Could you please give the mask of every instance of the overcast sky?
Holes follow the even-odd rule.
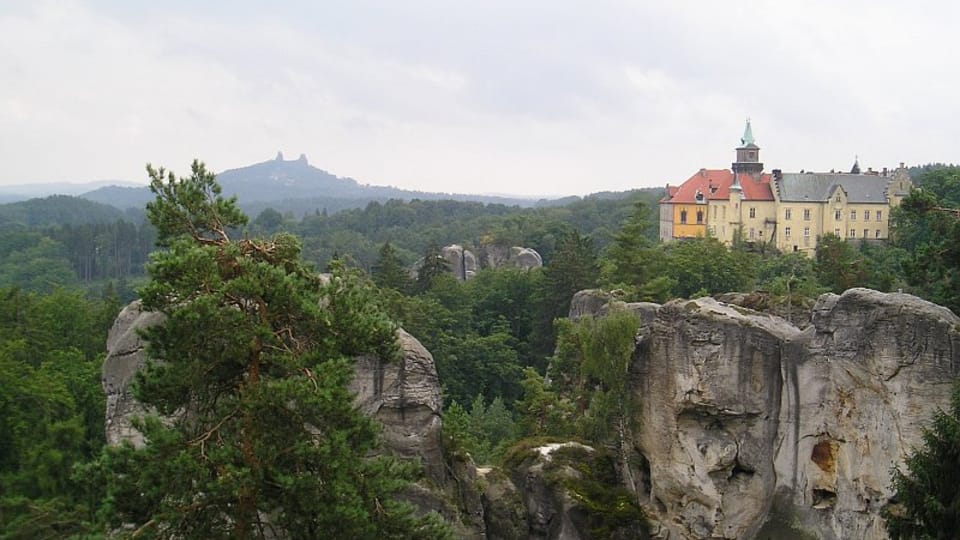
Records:
[[[115,179],[145,182],[145,162],[185,172],[195,156],[217,171],[271,159],[280,150],[291,160],[304,152],[314,166],[366,183],[445,192],[561,195],[680,183],[701,167],[728,168],[748,116],[767,169],[848,169],[857,155],[863,168],[960,160],[960,50],[955,33],[960,1],[646,1],[352,0],[256,1],[6,0],[0,2],[0,184]]]

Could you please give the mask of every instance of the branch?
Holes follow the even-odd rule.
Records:
[[[239,410],[234,410],[220,420],[217,424],[201,435],[193,439],[186,444],[189,446],[193,446],[199,443],[202,443],[209,439],[212,435],[220,429],[226,421],[233,417]]]

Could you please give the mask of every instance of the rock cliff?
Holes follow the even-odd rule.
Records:
[[[543,267],[543,261],[539,253],[535,249],[517,246],[509,247],[483,244],[479,250],[479,255],[468,249],[458,244],[452,244],[442,248],[440,254],[446,262],[451,273],[459,281],[463,281],[473,278],[481,268],[491,268],[514,267],[526,270]],[[424,259],[420,259],[414,264],[413,274],[422,264]]]
[[[879,513],[892,494],[889,483],[890,469],[921,441],[920,432],[936,408],[948,405],[952,383],[960,368],[960,320],[948,310],[909,295],[853,289],[841,295],[823,295],[813,308],[808,328],[801,330],[781,318],[706,298],[675,301],[659,307],[651,317],[649,305],[637,311],[646,314],[629,382],[638,404],[632,471],[621,471],[621,478],[633,480],[631,489],[656,525],[656,537],[725,539],[783,537],[784,526],[799,539],[805,533],[818,538],[887,538]],[[585,294],[571,307],[578,315],[603,312],[596,294]]]
[[[400,362],[388,362],[378,358],[360,358],[356,360],[351,388],[356,394],[356,403],[362,410],[381,421],[384,427],[383,436],[385,449],[403,457],[420,457],[427,475],[437,485],[445,485],[447,477],[444,466],[440,427],[441,390],[432,356],[414,337],[400,329],[398,337],[403,353]],[[118,444],[123,441],[129,441],[136,445],[143,442],[142,436],[131,424],[131,419],[145,411],[131,393],[130,385],[135,374],[146,362],[146,351],[137,331],[162,321],[162,314],[142,311],[137,300],[125,307],[115,321],[108,335],[107,352],[102,371],[102,384],[107,397],[106,416],[106,435],[108,444]]]
[[[417,486],[410,497],[422,507],[438,509],[454,523],[461,538],[590,538],[610,504],[595,504],[578,489],[584,479],[594,482],[590,497],[624,492],[642,505],[656,539],[843,538],[886,539],[880,510],[890,499],[889,473],[921,439],[921,431],[937,407],[947,407],[954,378],[960,373],[960,319],[948,310],[909,295],[853,289],[841,295],[822,295],[801,328],[776,316],[708,298],[674,301],[664,305],[642,303],[626,304],[642,321],[627,383],[635,401],[626,461],[603,461],[603,447],[530,447],[504,469],[475,469],[470,461],[443,455],[440,434],[440,388],[431,354],[404,331],[398,335],[405,354],[398,364],[374,358],[358,358],[353,386],[359,407],[382,421],[388,451],[422,459],[431,487]],[[159,315],[142,312],[135,302],[122,311],[110,333],[102,380],[107,396],[107,441],[141,441],[128,419],[142,410],[129,393],[129,383],[144,361],[143,345],[135,330],[159,322]],[[571,317],[602,316],[616,300],[597,290],[577,294],[571,305]],[[614,537],[633,538],[646,533],[632,516]],[[596,473],[615,486],[600,488],[588,475]],[[551,461],[551,456],[568,455],[566,461]]]

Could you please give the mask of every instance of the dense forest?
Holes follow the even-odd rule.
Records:
[[[269,467],[244,455],[217,454],[220,464],[199,459],[180,444],[193,431],[241,422],[225,434],[243,442],[255,420],[229,411],[276,406],[277,396],[299,396],[304,389],[292,375],[324,366],[330,395],[340,396],[346,357],[380,348],[385,332],[400,324],[433,353],[444,389],[444,434],[449,446],[470,454],[479,464],[510,459],[512,445],[528,437],[561,436],[609,443],[626,403],[618,373],[639,321],[628,313],[572,322],[564,319],[574,292],[598,286],[625,300],[664,301],[732,292],[754,293],[758,307],[792,318],[806,312],[818,295],[858,286],[912,293],[960,312],[960,166],[915,167],[917,188],[892,215],[890,243],[850,242],[828,235],[820,239],[815,258],[739,243],[728,247],[709,237],[671,244],[657,243],[656,204],[663,190],[641,190],[613,196],[586,197],[561,206],[531,208],[453,201],[391,201],[331,214],[319,211],[299,217],[267,208],[249,220],[221,196],[211,174],[196,164],[192,176],[182,180],[151,171],[156,200],[143,215],[117,214],[63,197],[32,201],[29,207],[0,206],[0,471],[0,538],[99,537],[125,523],[139,526],[121,533],[154,537],[229,536],[256,521],[257,509],[249,497],[216,508],[231,520],[206,522],[203,530],[178,520],[176,508],[193,506],[187,494],[170,503],[184,477],[202,470],[212,481],[205,489],[246,493],[243,481],[216,475],[226,466]],[[228,335],[227,325],[243,329],[231,347],[256,360],[263,387],[248,387],[254,363],[229,363],[217,368],[217,385],[199,376],[187,381],[160,368],[139,382],[140,398],[164,411],[197,406],[194,417],[213,423],[169,426],[148,422],[144,426],[160,444],[143,450],[105,449],[100,371],[106,333],[121,306],[135,297],[184,324],[153,333],[156,358],[176,362],[185,343],[204,350],[187,329],[201,319],[207,332]],[[289,517],[290,529],[308,532],[342,525],[344,533],[373,538],[381,528],[444,537],[443,524],[420,520],[403,507],[391,508],[386,521],[368,520],[369,492],[351,491],[355,507],[342,516],[312,507]],[[346,487],[362,475],[387,492],[401,488],[415,473],[398,463],[360,461],[376,440],[372,426],[327,402],[311,400],[313,418],[333,418],[359,435],[351,449],[337,449]],[[464,283],[453,278],[436,252],[450,243],[534,247],[544,258],[541,269],[486,268]],[[333,272],[349,293],[340,305],[346,341],[325,339],[321,330],[337,323],[313,308],[326,290],[312,276],[318,271]],[[270,473],[312,497],[308,476],[289,475],[287,458],[275,457]],[[259,326],[288,328],[295,341],[268,342],[277,352],[259,354],[267,344],[250,349],[250,336],[274,335]],[[152,475],[158,490],[131,498],[133,470]],[[303,435],[289,423],[276,423],[269,437],[294,443]],[[224,359],[211,350],[182,369],[197,374]],[[249,308],[264,297],[275,303],[265,312]],[[151,519],[164,519],[170,528],[149,530]],[[304,449],[296,469],[317,456]]]

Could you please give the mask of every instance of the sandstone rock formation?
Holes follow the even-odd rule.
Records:
[[[401,456],[421,459],[428,478],[441,487],[446,481],[440,430],[441,391],[432,355],[412,336],[400,329],[398,337],[404,354],[399,362],[387,362],[378,358],[361,358],[356,361],[351,389],[356,393],[357,406],[383,423],[384,446],[389,451]],[[102,382],[107,399],[106,414],[106,436],[108,444],[118,444],[123,441],[142,444],[142,436],[131,424],[131,418],[143,414],[144,410],[131,393],[130,385],[136,372],[144,365],[146,358],[144,344],[137,331],[160,322],[162,314],[142,311],[138,300],[124,307],[108,334],[107,355],[103,365]]]
[[[853,289],[841,295],[822,295],[802,328],[776,316],[708,298],[674,301],[662,306],[648,303],[620,304],[638,314],[642,323],[627,382],[636,406],[626,438],[631,455],[607,461],[621,485],[642,506],[658,539],[840,538],[886,539],[880,512],[891,496],[889,473],[921,440],[920,434],[935,409],[948,405],[953,381],[960,371],[960,319],[948,310],[909,295]],[[417,485],[409,497],[421,507],[439,509],[457,528],[457,537],[482,539],[589,539],[598,518],[575,487],[585,479],[583,467],[604,451],[580,446],[536,447],[505,470],[475,469],[470,461],[444,456],[439,430],[440,391],[432,356],[413,337],[401,331],[404,360],[390,364],[375,358],[358,359],[353,386],[358,406],[383,422],[386,447],[402,456],[420,457],[433,486],[446,486],[445,492]],[[129,393],[129,383],[144,361],[143,345],[135,331],[160,320],[157,314],[141,312],[135,302],[122,311],[110,333],[103,382],[107,397],[107,436],[110,443],[141,440],[128,419],[142,410]],[[617,301],[614,294],[583,290],[571,303],[571,317],[605,314]],[[617,538],[641,538],[643,527],[620,529]]]
[[[562,442],[515,448],[507,459],[510,470],[505,474],[496,469],[483,469],[481,473],[485,486],[483,497],[487,538],[491,540],[571,540],[595,538],[647,539],[645,519],[636,506],[628,503],[634,496],[620,486],[609,485],[609,479],[615,477],[614,464],[609,454],[577,442]]]
[[[107,444],[116,445],[127,440],[136,446],[143,445],[143,435],[131,425],[131,419],[144,413],[144,408],[132,395],[130,386],[137,371],[142,368],[146,360],[145,344],[138,334],[137,329],[148,327],[162,321],[162,314],[142,311],[140,301],[135,301],[124,308],[114,322],[108,334],[107,345],[107,353],[102,370],[102,386],[106,395],[106,411],[105,424]]]
[[[953,380],[960,371],[960,319],[948,310],[909,295],[853,289],[841,295],[822,295],[813,309],[810,326],[803,331],[780,318],[708,299],[674,301],[662,306],[645,319],[630,376],[630,386],[639,405],[634,421],[632,470],[620,473],[656,524],[659,538],[767,538],[782,523],[818,538],[886,539],[880,510],[891,498],[889,473],[921,439],[921,430],[937,407],[947,407]],[[597,306],[596,298],[584,297],[574,304],[581,316]]]
[[[486,245],[481,246],[479,256],[472,251],[458,244],[452,244],[442,248],[440,254],[446,262],[452,275],[459,281],[463,281],[473,278],[481,268],[490,268],[513,267],[524,269],[538,268],[543,266],[542,258],[535,249],[516,246],[508,248],[502,246]],[[423,259],[419,259],[415,264],[412,273],[415,277],[416,271],[423,263]]]
[[[447,262],[451,272],[458,281],[464,281],[473,277],[479,269],[477,258],[474,253],[457,244],[453,244],[442,248],[441,255]]]
[[[408,458],[421,458],[427,475],[437,485],[444,485],[447,479],[441,437],[441,392],[433,357],[417,339],[401,329],[398,334],[403,356],[399,362],[389,362],[377,357],[366,357],[358,359],[354,365],[354,376],[349,389],[356,394],[356,402],[361,410],[380,421],[384,425],[383,436],[385,447],[396,455]]]
[[[543,260],[539,253],[535,250],[531,248],[516,246],[511,247],[489,244],[483,244],[480,249],[480,257],[481,263],[484,268],[516,267],[523,269],[539,268],[543,266]]]

